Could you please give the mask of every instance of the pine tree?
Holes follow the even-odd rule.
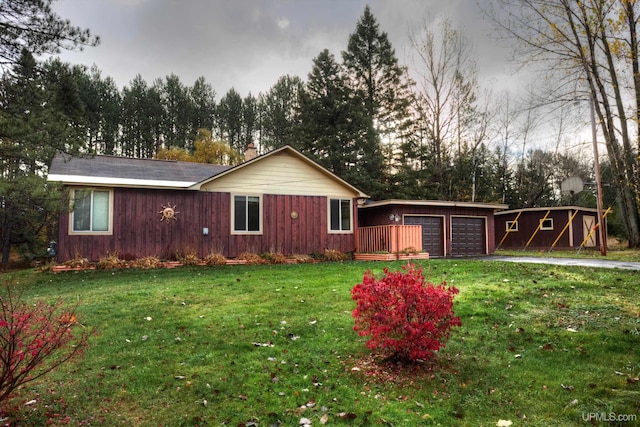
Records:
[[[301,150],[330,171],[367,192],[372,186],[372,181],[363,167],[362,161],[367,154],[365,146],[367,134],[371,130],[362,106],[362,101],[347,85],[342,68],[336,61],[334,56],[326,48],[313,61],[314,65],[300,98],[300,109],[298,133]]]
[[[0,119],[0,239],[2,246],[2,263],[8,263],[11,247],[19,247],[24,255],[30,256],[40,254],[43,249],[43,237],[50,237],[54,231],[51,225],[59,209],[59,194],[44,178],[51,160],[57,151],[76,153],[83,150],[84,141],[81,124],[84,111],[73,74],[69,67],[56,60],[39,67],[31,54],[27,50],[14,67],[12,75],[5,74],[1,85],[0,102],[1,112]]]
[[[216,114],[217,126],[219,133],[218,138],[227,141],[231,147],[239,150],[243,150],[242,143],[242,99],[239,93],[232,87],[219,102],[216,109]]]
[[[279,78],[275,85],[264,95],[260,98],[260,108],[262,112],[262,145],[269,149],[273,149],[288,145],[299,148],[298,142],[294,137],[296,123],[299,107],[300,94],[303,89],[303,81],[298,77],[294,77],[286,75]]]
[[[56,53],[63,49],[68,50],[80,49],[86,45],[95,45],[99,44],[99,38],[91,35],[89,30],[72,26],[70,22],[63,19],[53,12],[51,6],[54,0],[1,0],[0,5],[0,66],[10,68],[19,61],[25,50],[35,56],[47,53]]]
[[[363,101],[365,114],[370,126],[366,136],[366,156],[364,168],[368,176],[376,186],[374,193],[380,196],[390,196],[391,187],[385,183],[390,177],[393,166],[390,161],[393,154],[409,136],[408,133],[412,123],[410,108],[412,102],[411,81],[405,68],[399,65],[395,52],[386,33],[381,31],[378,23],[367,5],[363,14],[356,26],[355,32],[350,35],[347,50],[342,52],[343,62],[347,72],[347,82]]]

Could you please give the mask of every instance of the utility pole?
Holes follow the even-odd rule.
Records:
[[[597,193],[597,206],[598,228],[600,243],[600,252],[602,256],[606,256],[607,252],[606,233],[603,215],[603,207],[602,184],[599,157],[597,143],[597,136],[595,114],[595,98],[592,94],[590,101],[590,109],[592,133],[594,156],[595,169]]]

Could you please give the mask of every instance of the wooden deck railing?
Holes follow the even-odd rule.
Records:
[[[422,251],[422,226],[418,225],[385,225],[379,226],[362,227],[358,229],[358,246],[355,252],[364,253],[372,253],[381,252],[396,253],[412,247],[419,252]]]

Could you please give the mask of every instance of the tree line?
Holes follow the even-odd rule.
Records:
[[[45,179],[47,168],[55,152],[120,155],[143,158],[159,157],[234,164],[242,159],[240,154],[252,143],[263,153],[289,144],[375,199],[400,198],[506,203],[512,208],[556,205],[566,203],[596,206],[590,191],[568,197],[560,192],[559,183],[568,176],[579,176],[587,182],[593,181],[592,167],[586,158],[562,148],[567,135],[566,124],[558,125],[556,148],[540,150],[530,140],[540,114],[534,111],[532,98],[514,108],[506,94],[496,95],[481,90],[470,40],[447,20],[420,28],[411,34],[412,54],[408,66],[401,64],[387,36],[367,6],[339,56],[325,49],[314,58],[307,78],[282,75],[266,93],[242,95],[232,88],[220,97],[203,76],[188,86],[174,74],[148,82],[139,75],[122,88],[96,67],[73,66],[54,59],[39,63],[33,56],[62,48],[76,49],[97,44],[100,39],[56,16],[50,9],[51,0],[9,0],[0,4],[0,29],[11,28],[12,32],[0,31],[0,63],[3,71],[0,92],[0,164],[2,199],[0,226],[5,258],[11,245],[32,248],[54,229],[48,225],[60,207],[55,205]],[[616,184],[609,190],[607,204],[621,201],[620,163],[613,161],[602,166]],[[633,225],[622,220],[620,228],[637,247]],[[42,27],[25,24],[31,15]],[[637,187],[628,186],[637,201]]]

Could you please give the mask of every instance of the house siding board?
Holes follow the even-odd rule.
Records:
[[[329,195],[337,197],[350,198],[358,196],[355,192],[328,174],[297,157],[289,155],[285,152],[279,152],[264,158],[257,162],[238,169],[233,172],[215,179],[202,185],[201,190],[212,192],[233,192],[240,188],[245,192],[277,194],[322,196]]]
[[[230,204],[232,194],[228,193],[115,188],[114,193],[113,236],[68,235],[69,214],[63,214],[60,219],[58,261],[62,262],[73,258],[77,255],[96,261],[109,254],[117,253],[123,259],[133,259],[148,256],[154,256],[164,259],[172,259],[179,253],[194,251],[201,259],[212,252],[220,252],[228,258],[234,258],[244,252],[263,253],[274,250],[281,251],[286,255],[320,253],[328,248],[348,252],[355,251],[355,233],[329,234],[327,222],[327,198],[319,196],[275,195],[263,194],[263,230],[261,235],[231,235]],[[176,206],[177,221],[160,221],[162,206]],[[203,235],[203,227],[210,229],[207,237]],[[297,219],[290,216],[294,209],[298,214]]]
[[[530,211],[523,211],[518,220],[518,231],[511,231],[504,240],[500,248],[506,249],[510,248],[523,249],[532,237],[540,221],[546,214],[547,210],[534,210]],[[532,240],[527,249],[550,249],[575,210],[571,208],[565,209],[552,209],[546,219],[553,219],[553,230],[539,230]],[[564,249],[578,248],[586,236],[583,230],[583,220],[585,216],[596,216],[594,212],[579,210],[570,227],[562,235],[554,247],[558,249]],[[514,221],[518,212],[510,212],[504,214],[496,215],[495,223],[496,241],[502,240],[506,232],[506,221]],[[596,245],[599,245],[599,237],[596,232]]]

